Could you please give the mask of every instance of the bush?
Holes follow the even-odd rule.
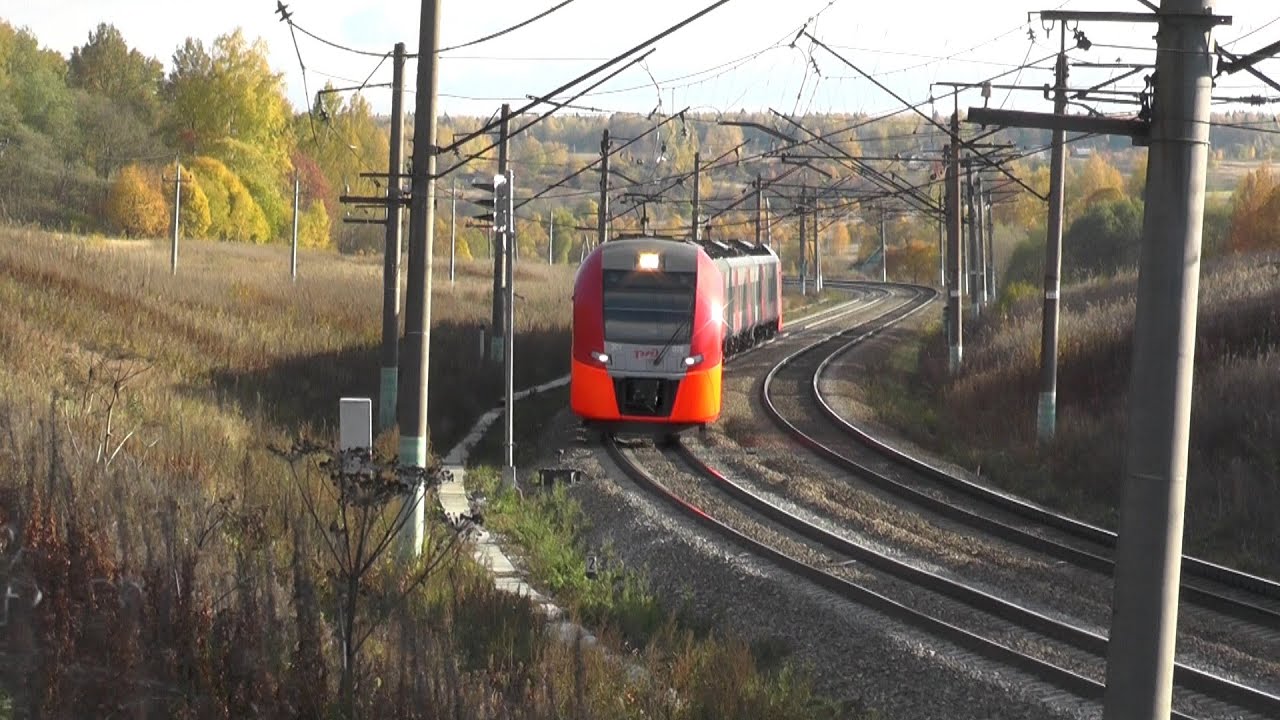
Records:
[[[145,170],[137,165],[129,165],[122,170],[112,185],[108,196],[107,213],[109,220],[124,234],[133,237],[153,237],[161,235],[168,224],[165,198],[157,187],[159,182],[158,174]]]

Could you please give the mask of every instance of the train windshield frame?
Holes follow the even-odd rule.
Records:
[[[695,272],[676,272],[625,270],[605,270],[603,274],[603,305],[605,340],[609,342],[640,345],[689,344],[691,340],[697,281]]]

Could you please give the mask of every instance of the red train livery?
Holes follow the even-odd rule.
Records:
[[[574,286],[570,407],[586,423],[612,431],[669,434],[715,421],[721,412],[721,376],[724,359],[781,331],[781,262],[770,248],[743,243],[693,242],[646,236],[613,240],[598,247],[582,262]]]

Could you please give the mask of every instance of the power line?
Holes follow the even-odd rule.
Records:
[[[486,36],[457,45],[440,49],[439,53],[465,48],[486,42],[520,29],[549,15],[574,2],[574,0],[563,0],[560,3],[534,16],[514,25]]]

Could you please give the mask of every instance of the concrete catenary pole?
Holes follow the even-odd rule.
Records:
[[[755,202],[754,225],[755,243],[756,247],[761,246],[763,239],[762,230],[763,198],[762,176],[758,173],[755,180]]]
[[[963,356],[961,294],[962,268],[960,253],[961,243],[961,221],[959,155],[959,121],[957,112],[952,117],[946,181],[947,230],[948,300],[946,308],[948,341],[950,350],[949,367],[951,373],[959,372]]]
[[[1056,423],[1056,393],[1060,304],[1060,286],[1063,222],[1065,159],[1065,130],[1057,129],[1052,131],[1049,208],[1044,281],[1044,297],[1040,367],[1040,389],[1037,418],[1037,436],[1041,442],[1051,441],[1055,435]],[[1066,22],[1060,22],[1060,48],[1055,71],[1055,115],[1062,115],[1066,108],[1067,61],[1065,52]]]
[[[171,274],[176,275],[178,262],[180,226],[181,191],[182,177],[180,159],[175,156],[175,194],[171,254]]]
[[[823,290],[823,283],[821,259],[821,252],[819,236],[819,208],[820,204],[818,200],[817,193],[815,192],[813,211],[813,227],[812,231],[813,237],[814,279],[814,286],[816,294],[821,294]]]
[[[398,458],[402,465],[427,468],[427,426],[432,274],[437,127],[438,56],[441,0],[423,0],[421,13],[414,137],[412,157],[412,181],[410,211],[409,252],[405,322],[404,355],[401,376],[405,379],[398,410],[400,437]],[[419,485],[410,501],[414,507],[405,534],[408,555],[416,557],[421,551],[425,530],[424,487]]]
[[[610,155],[610,146],[609,131],[606,127],[602,132],[602,137],[600,151],[602,155],[599,192],[598,211],[597,246],[601,246],[607,241],[609,205],[609,191],[610,179],[609,175]]]
[[[503,169],[505,192],[503,196],[503,246],[508,255],[505,265],[505,294],[503,330],[504,344],[503,364],[504,368],[505,481],[509,487],[516,487],[516,469],[514,461],[514,301],[514,253],[517,246],[516,219],[514,212],[514,174],[508,167]]]
[[[450,195],[451,201],[450,206],[451,210],[450,227],[450,254],[449,277],[451,285],[455,282],[456,272],[456,230],[457,188],[456,177],[451,181]]]
[[[984,216],[986,221],[986,229],[985,236],[987,245],[986,260],[987,275],[986,280],[986,288],[988,301],[994,301],[996,297],[994,241],[994,208],[991,196],[991,190],[986,191]]]
[[[807,279],[808,275],[806,255],[807,237],[806,227],[807,209],[807,195],[806,188],[802,186],[800,192],[799,209],[799,246],[800,252],[799,265],[801,294],[806,297],[808,289]]]
[[[700,152],[695,152],[694,157],[694,166],[693,175],[691,237],[695,244],[700,241],[700,228],[699,223],[700,217],[700,190],[701,168]]]
[[[886,212],[883,206],[881,206],[879,216],[879,225],[881,246],[882,264],[882,282],[887,283],[887,242],[886,219]]]
[[[968,233],[966,251],[968,287],[973,318],[977,320],[981,314],[981,298],[979,276],[981,264],[979,257],[981,253],[981,241],[979,233],[980,222],[979,218],[976,179],[972,161],[966,167],[966,197],[968,213]]]
[[[298,171],[295,169],[293,186],[292,225],[290,263],[290,269],[291,281],[296,282],[297,276],[297,262],[298,240],[300,184]]]
[[[399,349],[401,304],[400,289],[400,268],[403,240],[403,182],[401,176],[404,170],[403,152],[404,146],[403,134],[404,116],[403,108],[405,49],[404,43],[396,43],[393,53],[393,80],[384,257],[384,263],[379,410],[379,429],[386,431],[396,424],[399,374]]]
[[[765,244],[770,247],[772,247],[772,231],[771,210],[769,198],[764,198],[765,214]]]
[[[503,327],[505,292],[505,265],[508,260],[508,254],[502,244],[506,237],[500,230],[494,233],[495,246],[493,256],[493,279],[491,339],[491,347],[490,358],[492,362],[502,362],[505,338]],[[507,168],[508,158],[508,145],[510,104],[503,104],[501,108],[498,151],[498,175],[504,175]],[[497,218],[498,210],[495,206],[494,215]]]
[[[549,266],[554,264],[554,212],[553,210],[548,219],[548,264]]]
[[[1106,676],[1104,716],[1107,720],[1154,720],[1170,716],[1192,389],[1192,381],[1211,107],[1213,56],[1211,0],[1164,0],[1161,4],[1144,222],[1129,395],[1128,444],[1116,557],[1116,576]]]
[[[988,253],[986,214],[982,177],[980,173],[975,175],[974,200],[976,250],[975,254],[976,274],[976,283],[975,294],[978,299],[978,308],[985,307],[988,300],[987,275]]]
[[[946,247],[946,215],[945,212],[938,217],[938,239],[939,261],[939,287],[945,289],[946,287],[946,260],[947,256]]]

